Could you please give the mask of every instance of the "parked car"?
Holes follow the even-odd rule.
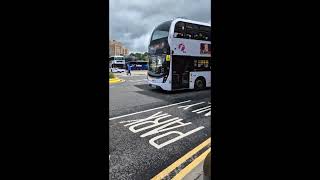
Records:
[[[115,73],[120,72],[118,73],[125,72],[125,69],[113,68],[111,68],[111,72]]]

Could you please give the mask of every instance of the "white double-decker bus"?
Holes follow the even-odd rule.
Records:
[[[149,47],[149,57],[148,82],[149,85],[155,88],[160,88],[167,91],[170,91],[182,89],[203,89],[207,87],[211,87],[211,24],[189,20],[184,18],[177,18],[162,23],[154,29],[150,39]]]
[[[125,72],[126,66],[125,57],[123,56],[111,56],[109,59],[109,67],[111,72]]]

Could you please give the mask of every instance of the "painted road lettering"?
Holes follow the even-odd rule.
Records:
[[[131,131],[135,133],[138,132],[148,129],[164,124],[165,124],[171,121],[179,120],[179,118],[175,117],[177,118],[173,118],[166,121],[164,121],[160,123],[158,121],[158,119],[157,119],[154,121],[143,122],[135,125],[130,126],[129,129]],[[148,124],[146,123],[151,123],[151,125],[149,126],[144,127],[139,129],[135,129],[135,127],[140,126],[144,124]]]
[[[209,111],[209,112],[204,115],[206,116],[211,116],[211,111]]]
[[[190,107],[194,106],[205,103],[206,102],[201,102],[197,103],[189,105],[180,106],[177,108],[183,108],[185,110],[189,109]]]
[[[128,114],[115,117],[109,118],[109,121],[121,118],[130,116],[143,113],[159,109],[167,108],[173,106],[180,104],[186,103],[191,101],[192,100],[188,100],[186,101],[185,101],[177,103],[167,105],[159,107],[146,110],[141,111]]]
[[[162,114],[161,115],[162,111],[159,112],[154,114],[148,117],[143,119],[138,119],[134,120],[122,121],[118,123],[125,123],[129,122],[131,123],[127,124],[123,126],[128,126],[138,123],[150,120],[157,118],[158,120],[168,117],[172,116],[167,114],[168,113]]]
[[[192,124],[191,122],[184,123],[182,118],[177,117],[171,118],[167,120],[160,122],[158,121],[172,116],[167,113],[162,114],[162,110],[146,118],[118,122],[122,124],[125,123],[129,123],[124,125],[125,127],[129,126],[129,130],[134,133],[149,129],[156,127],[158,127],[152,130],[141,135],[140,137],[144,137],[160,133],[160,132],[169,131],[169,132],[167,132],[163,134],[158,135],[150,139],[149,142],[151,145],[158,149],[177,141],[183,138],[204,128],[204,126],[201,126],[185,133],[178,131],[170,131],[169,130],[175,129],[180,127],[185,126]],[[174,138],[164,142],[158,145],[155,141],[164,137],[171,135],[172,134],[177,134],[178,136]],[[136,128],[138,127],[145,124],[150,124],[152,125],[141,127],[143,128]],[[165,128],[172,125],[176,125],[168,128]]]
[[[203,112],[208,111],[210,110],[211,112],[211,105],[195,110],[191,111],[194,112],[198,113],[198,114]]]
[[[179,119],[178,117],[175,121],[171,122],[159,127],[152,130],[146,133],[141,135],[140,137],[145,137],[150,135],[157,134],[157,133],[166,131],[180,127],[185,126],[193,123],[190,122],[186,123],[180,122],[184,119]],[[179,124],[179,125],[164,129],[164,128],[169,126],[174,124]]]
[[[192,110],[191,112],[199,114],[206,112],[208,113],[204,114],[204,116],[211,116],[211,102],[208,102],[208,104],[209,106],[199,108],[199,109]],[[186,110],[194,106],[197,106],[206,102],[198,102],[200,103],[196,103],[188,105],[179,106],[178,109],[184,108],[182,109],[185,110]]]
[[[174,142],[179,140],[180,139],[198,131],[204,128],[205,127],[201,126],[186,133],[182,133],[178,131],[171,131],[161,135],[155,137],[149,140],[149,143],[158,149],[159,149]],[[167,136],[171,134],[175,134],[173,133],[180,135],[176,137],[159,145],[160,144],[156,144],[155,141],[163,137]]]

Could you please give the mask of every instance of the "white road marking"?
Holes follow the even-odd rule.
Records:
[[[163,121],[159,122],[159,120],[173,116],[167,113],[162,114],[162,110],[146,118],[133,120],[123,121],[119,123],[130,123],[123,126],[129,126],[129,130],[134,133],[136,133],[147,130],[152,128],[156,128],[150,131],[140,135],[140,137],[144,137],[156,134],[163,132],[165,132],[164,134],[161,134],[154,137],[149,140],[149,143],[153,146],[158,149],[162,149],[161,148],[177,141],[183,138],[204,128],[206,127],[202,126],[201,126],[197,128],[190,131],[184,133],[176,130],[177,131],[168,131],[174,129],[192,124],[191,122],[183,122],[182,123],[183,119],[176,117]],[[179,135],[175,137],[160,144],[155,142],[157,140],[170,135],[172,134],[176,134]],[[151,125],[141,127],[141,125],[147,125],[145,124],[149,124]],[[174,125],[176,126],[171,126]]]
[[[142,76],[146,76],[148,75],[139,74],[141,75],[138,74],[136,75],[130,75],[132,76],[128,75],[120,75],[118,76],[131,77]]]
[[[144,137],[159,133],[160,132],[168,131],[169,130],[184,126],[191,124],[193,123],[189,122],[188,123],[180,122],[184,119],[180,119],[177,117],[169,120],[168,120],[165,122],[166,124],[152,130],[141,135],[140,136],[140,137]],[[170,126],[174,124],[178,124],[176,123],[180,124],[172,127],[166,128],[164,128]],[[170,122],[168,123],[167,122]]]
[[[208,106],[195,110],[191,111],[194,112],[196,112],[200,111],[204,109],[210,108],[211,106],[212,105]]]
[[[199,114],[206,111],[211,111],[211,107],[208,108],[201,111],[195,112],[198,114]]]
[[[203,126],[201,126],[197,128],[190,131],[186,133],[184,133],[177,131],[170,131],[161,135],[156,136],[149,140],[149,143],[158,149],[159,149],[176,141],[183,138],[184,137],[185,137],[202,129],[206,127]],[[172,134],[178,134],[178,136],[174,138],[162,143],[163,144],[159,144],[155,143],[155,141],[161,138]]]
[[[189,105],[180,106],[177,108],[184,108],[184,110],[188,109],[193,106],[194,106],[205,103],[206,102],[201,102],[197,103]]]
[[[180,119],[177,117],[173,118],[172,118],[168,120],[161,122],[160,122],[157,120],[152,121],[148,121],[136,124],[129,127],[129,130],[134,133],[135,133],[146,130],[147,129],[153,128],[163,124],[165,124],[169,122],[179,120],[177,121],[181,121],[184,119]],[[151,122],[151,125],[145,127],[135,128],[138,127],[145,124],[150,124]]]
[[[109,121],[112,120],[118,119],[124,117],[130,116],[142,113],[151,111],[159,109],[162,109],[168,107],[174,106],[180,104],[186,103],[191,101],[192,100],[189,100],[185,101],[177,103],[167,105],[163,106],[162,106],[155,108],[150,109],[137,112],[128,114],[115,117],[111,118],[109,118]]]
[[[206,112],[205,116],[211,116],[211,111],[207,113]]]
[[[122,124],[123,123],[130,123],[125,125],[126,126],[131,125],[137,123],[153,119],[160,118],[161,116],[161,119],[165,117],[167,117],[172,116],[167,114],[168,113],[162,114],[161,115],[162,111],[158,112],[146,118],[143,119],[131,120],[118,122]]]
[[[127,80],[130,82],[140,82],[144,80],[142,80]]]

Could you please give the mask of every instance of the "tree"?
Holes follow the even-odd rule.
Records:
[[[146,52],[142,53],[130,53],[130,56],[129,54],[128,59],[132,60],[130,61],[139,60],[148,61],[148,53]]]
[[[136,53],[135,56],[139,61],[142,57],[142,54],[140,53]]]
[[[147,61],[148,61],[149,57],[147,52],[145,52],[142,57],[142,60]]]
[[[144,56],[143,60],[145,61],[149,61],[149,58],[147,54],[146,56]]]

